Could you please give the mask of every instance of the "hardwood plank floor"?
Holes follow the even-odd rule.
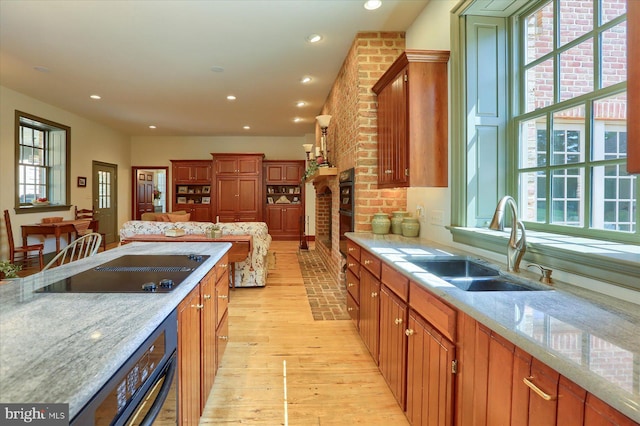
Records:
[[[313,318],[305,290],[297,256],[297,242],[274,241],[269,249],[276,253],[275,268],[270,270],[266,288],[239,288],[231,292],[229,308],[229,341],[200,425],[239,424],[268,425],[408,425],[407,421],[350,320],[317,321]]]

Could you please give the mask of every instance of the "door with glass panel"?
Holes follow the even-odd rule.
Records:
[[[92,187],[93,201],[93,209],[95,213],[95,218],[99,220],[99,229],[101,233],[104,233],[107,244],[116,242],[116,236],[117,210],[116,206],[117,192],[117,165],[93,161],[93,183]]]

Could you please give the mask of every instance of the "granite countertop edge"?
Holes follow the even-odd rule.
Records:
[[[626,334],[616,329],[612,334],[622,335],[627,349],[633,353],[636,365],[640,356],[640,339],[631,340],[627,338],[640,335],[640,317],[638,305],[565,284],[556,283],[550,291],[526,292],[484,292],[466,292],[451,286],[443,286],[441,280],[427,273],[422,273],[409,269],[403,269],[402,262],[398,263],[398,258],[411,256],[409,254],[399,255],[389,255],[386,249],[423,249],[441,251],[437,254],[466,256],[487,262],[479,256],[421,238],[409,238],[396,235],[378,235],[370,233],[346,233],[347,237],[396,270],[441,298],[446,302],[483,324],[592,394],[635,421],[640,422],[640,391],[636,390],[633,395],[585,368],[563,357],[560,353],[550,350],[539,342],[520,332],[513,325],[500,320],[498,312],[490,312],[501,303],[508,306],[504,293],[512,293],[507,297],[515,303],[522,299],[536,304],[536,308],[545,309],[545,306],[560,303],[569,312],[573,309],[589,309],[606,314],[608,318],[619,318],[626,324],[633,324]],[[583,315],[586,326],[602,330],[601,318],[589,318],[589,315]],[[528,271],[518,275],[518,279],[529,279],[536,276]],[[485,305],[489,300],[493,301],[491,308]],[[541,285],[535,281],[530,282],[535,286]],[[502,266],[489,261],[493,265]]]
[[[78,413],[192,290],[231,247],[231,243],[150,243],[136,242],[0,286],[0,401],[4,403],[69,403],[69,419],[74,418]],[[189,254],[193,253],[211,256],[171,293],[33,293],[37,289],[124,255],[136,254]]]

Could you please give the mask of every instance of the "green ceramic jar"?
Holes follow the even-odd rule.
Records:
[[[417,218],[405,217],[402,222],[402,235],[406,237],[417,237],[419,234],[420,225]]]
[[[375,234],[388,234],[391,226],[391,222],[388,215],[385,213],[375,213],[371,222],[372,228],[372,232]]]
[[[394,211],[393,213],[392,211],[391,224],[391,233],[396,234],[402,234],[402,220],[410,214],[406,211]]]

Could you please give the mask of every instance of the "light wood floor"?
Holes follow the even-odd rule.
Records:
[[[272,242],[270,250],[276,252],[276,267],[270,270],[266,288],[239,288],[232,292],[229,307],[229,342],[200,424],[307,425],[408,425],[407,421],[350,320],[313,321],[296,255],[297,242]]]

